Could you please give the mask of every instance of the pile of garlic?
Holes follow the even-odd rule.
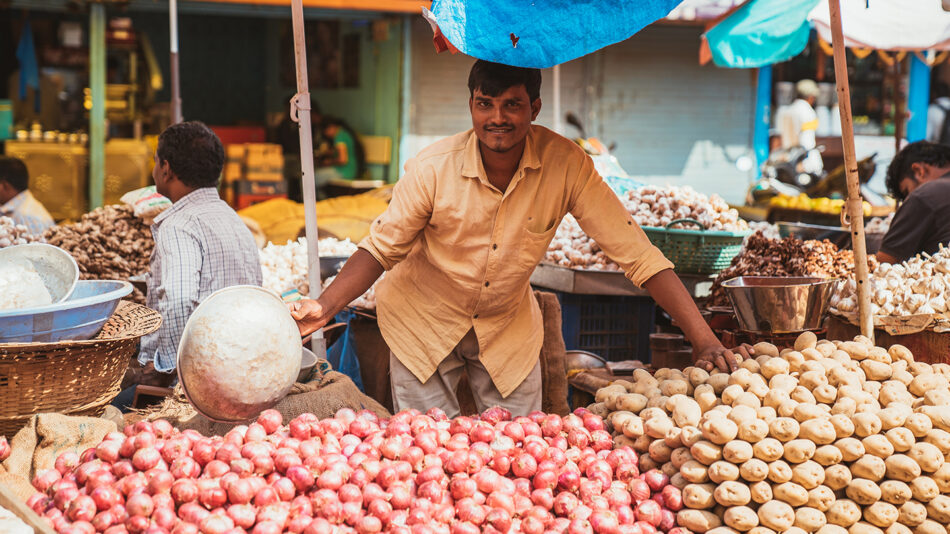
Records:
[[[932,256],[923,254],[899,264],[881,264],[870,274],[869,281],[872,297],[871,311],[874,316],[942,315],[950,318],[950,249],[941,245],[940,250]],[[831,305],[834,310],[846,314],[857,312],[857,300],[856,283],[854,279],[848,279],[833,298]]]
[[[715,194],[707,196],[688,186],[673,186],[667,187],[645,186],[629,192],[621,200],[636,222],[641,226],[664,227],[676,219],[688,218],[696,220],[702,224],[705,229],[719,231],[744,231],[749,229],[748,223],[740,218],[737,210],[731,209],[724,199]],[[676,224],[672,228],[697,229],[694,225]]]
[[[0,249],[9,246],[31,243],[39,240],[30,234],[28,229],[25,225],[17,224],[11,217],[5,216],[0,216]]]
[[[891,213],[886,217],[877,217],[870,220],[865,226],[865,232],[869,234],[879,233],[883,235],[887,233],[893,220],[895,214]]]
[[[568,214],[562,221],[558,228],[555,236],[549,246],[545,259],[546,261],[563,267],[574,268],[582,268],[592,270],[607,270],[618,271],[619,267],[607,257],[594,240],[586,235],[572,215]]]
[[[303,296],[309,296],[307,248],[306,238],[299,238],[295,241],[289,241],[284,245],[277,245],[270,243],[260,251],[260,257],[264,288],[272,290],[280,294],[295,289]],[[322,257],[350,257],[358,247],[348,239],[325,238],[318,241],[319,252]]]
[[[349,306],[356,309],[363,310],[375,311],[377,306],[375,289],[377,284],[386,276],[384,272],[371,287],[362,295],[351,302]],[[324,288],[328,287],[335,279],[335,275],[325,280],[323,284]]]

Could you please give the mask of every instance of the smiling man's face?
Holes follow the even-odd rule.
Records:
[[[526,137],[531,123],[538,115],[541,105],[540,98],[531,103],[525,85],[518,85],[509,88],[497,96],[486,95],[476,88],[470,100],[470,109],[475,133],[484,148],[497,152],[506,152],[520,145]]]

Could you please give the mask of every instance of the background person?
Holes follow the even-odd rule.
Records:
[[[55,224],[49,213],[45,208],[32,194],[28,189],[29,177],[27,167],[20,159],[7,156],[0,156],[0,216],[10,216],[16,224],[24,225],[33,236],[38,237]]]
[[[892,160],[887,171],[886,182],[889,193],[901,202],[887,233],[876,256],[879,261],[886,263],[900,263],[922,252],[932,254],[938,251],[941,244],[950,245],[950,146],[923,141],[918,141],[903,148]]]
[[[322,158],[322,165],[328,168],[320,170],[324,179],[336,178],[351,181],[357,179],[365,173],[366,167],[364,150],[354,130],[347,125],[343,120],[335,117],[324,117],[322,127],[323,138],[330,142],[331,147],[327,155]]]
[[[793,103],[783,110],[778,119],[781,137],[781,147],[787,149],[799,146],[808,151],[802,165],[802,171],[815,174],[821,173],[823,169],[823,163],[820,153],[815,149],[817,145],[816,134],[819,124],[818,116],[814,107],[820,92],[817,82],[809,79],[805,79],[800,81],[795,85],[797,97]]]

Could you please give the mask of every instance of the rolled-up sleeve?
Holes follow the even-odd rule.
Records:
[[[593,239],[614,262],[618,264],[630,281],[639,287],[659,272],[673,268],[673,264],[666,258],[659,249],[652,245],[646,235],[623,205],[620,200],[596,171],[590,158],[585,155],[583,163],[580,168],[580,177],[577,187],[572,193],[570,211],[586,234]]]
[[[405,175],[395,185],[391,201],[387,209],[372,223],[369,235],[360,242],[358,246],[367,251],[388,271],[405,258],[411,250],[418,236],[430,219],[432,212],[434,194],[434,171],[423,166],[413,159],[407,162]]]

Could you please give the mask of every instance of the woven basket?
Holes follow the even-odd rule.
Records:
[[[751,231],[735,232],[705,230],[702,224],[692,219],[677,219],[668,224],[666,228],[650,227],[642,227],[652,244],[661,250],[666,257],[673,263],[675,272],[682,274],[716,274],[728,267],[733,259],[741,250],[744,238],[751,234]],[[686,223],[698,226],[701,230],[674,229],[670,227],[678,223]]]
[[[120,385],[129,363],[138,346],[139,338],[158,329],[162,317],[154,310],[123,300],[95,339],[54,343],[20,343],[0,344],[0,434],[10,437],[25,424],[32,415],[47,412],[54,412],[72,415],[98,415],[120,391]]]

